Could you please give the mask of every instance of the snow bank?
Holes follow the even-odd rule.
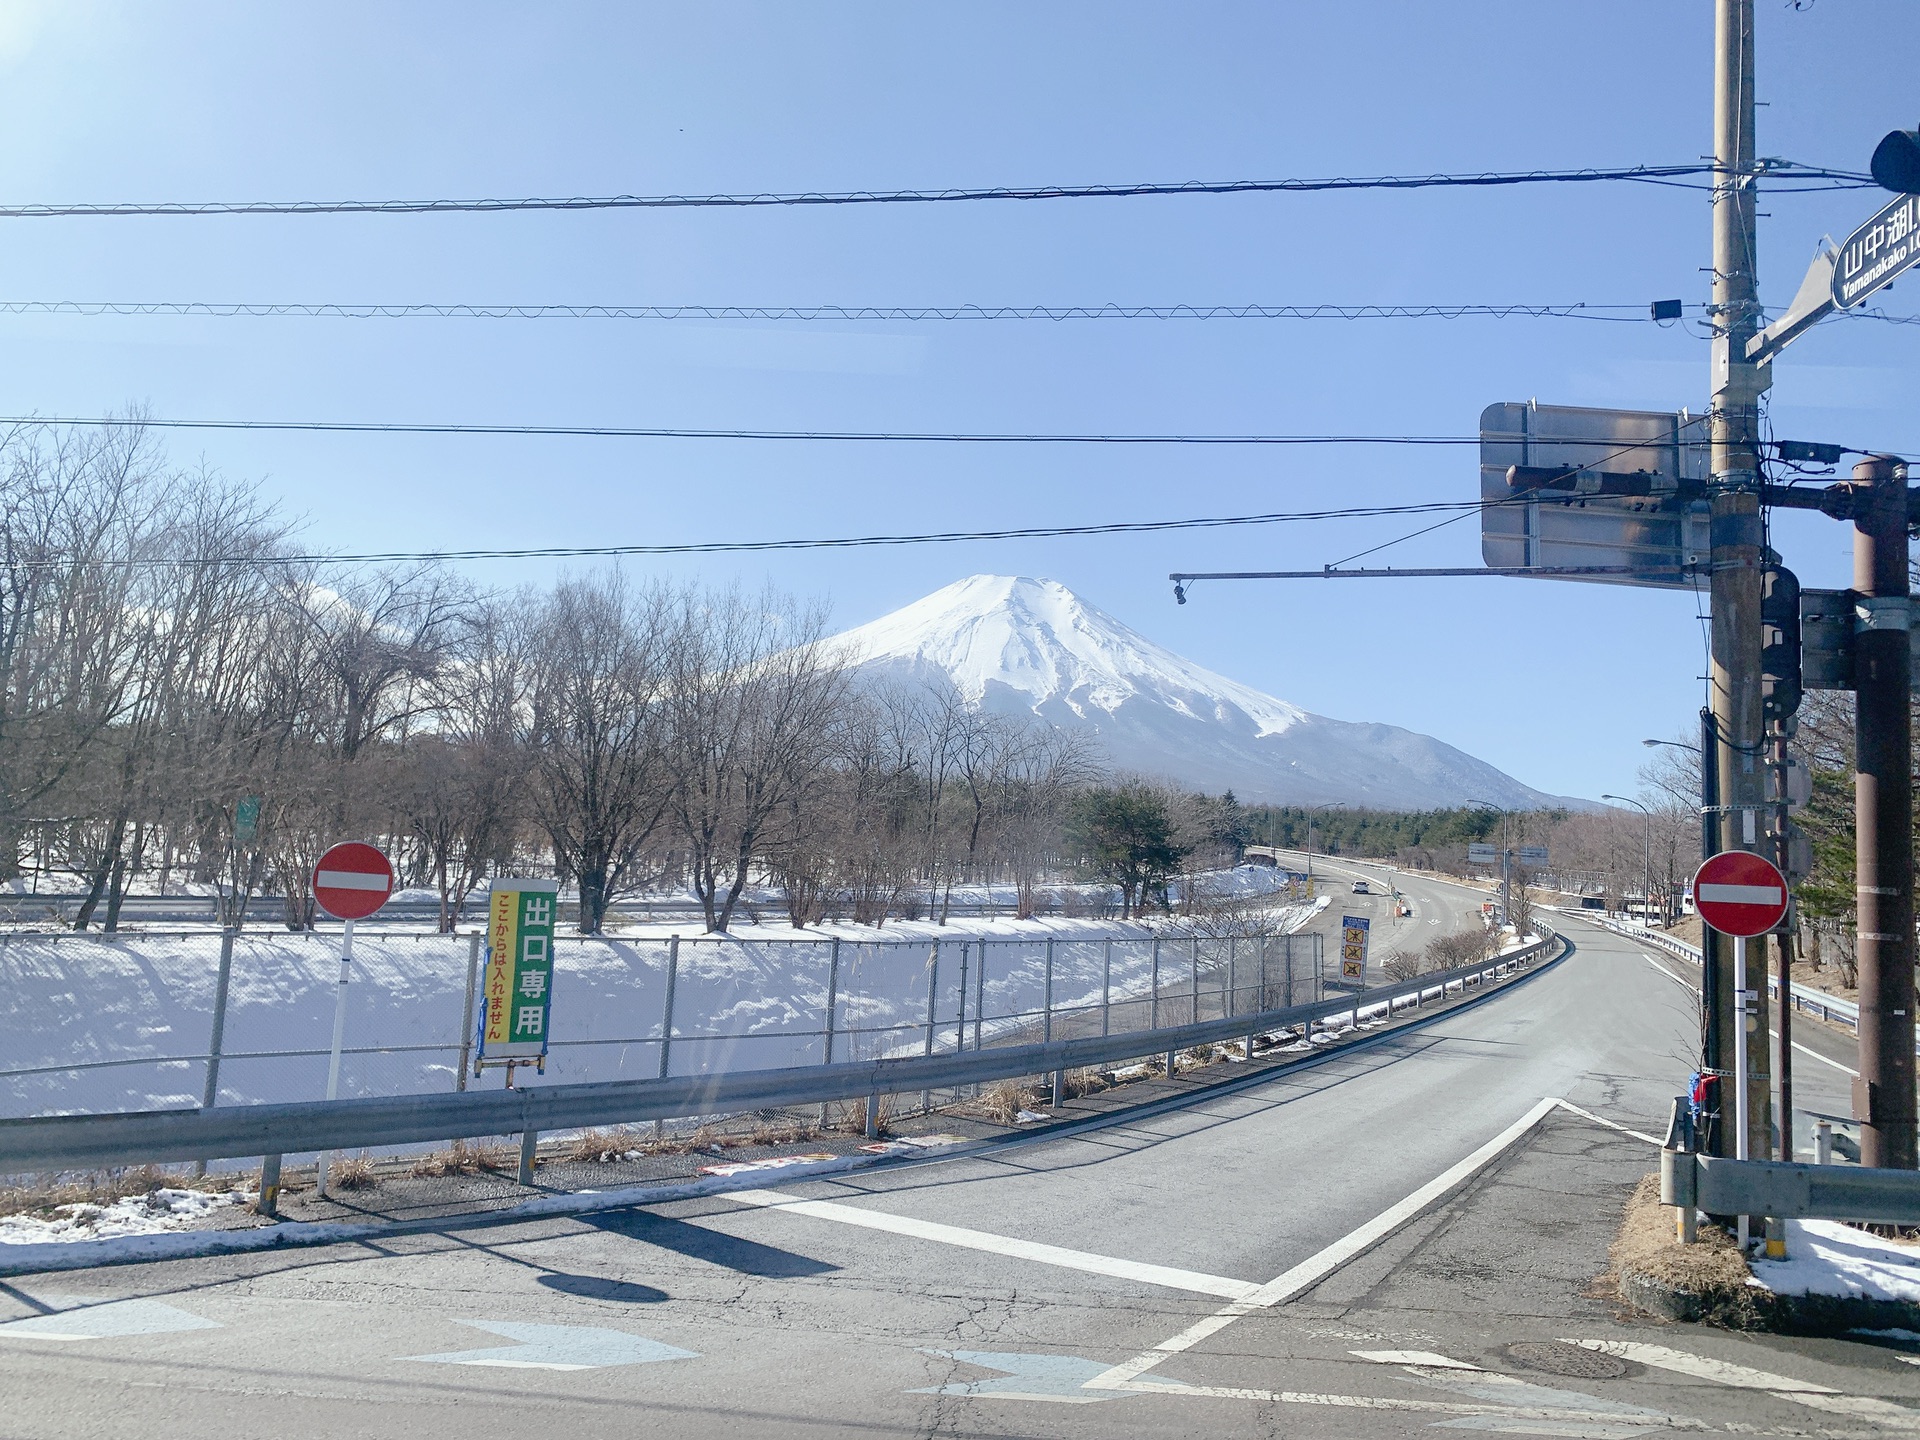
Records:
[[[1787,1260],[1756,1259],[1752,1264],[1755,1283],[1778,1294],[1826,1295],[1876,1300],[1920,1302],[1920,1246],[1885,1240],[1834,1220],[1787,1220]]]
[[[217,1194],[185,1189],[159,1188],[143,1196],[125,1197],[106,1206],[84,1202],[58,1206],[53,1220],[24,1214],[0,1217],[0,1246],[87,1242],[160,1234],[186,1229],[208,1213],[235,1204],[251,1203],[254,1196],[238,1191]]]

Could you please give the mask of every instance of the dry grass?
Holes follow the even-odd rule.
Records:
[[[414,1177],[431,1178],[471,1175],[517,1167],[518,1157],[506,1147],[476,1145],[460,1140],[452,1143],[448,1149],[432,1153],[415,1160],[410,1172]]]
[[[1113,1083],[1106,1074],[1092,1067],[1085,1067],[1065,1072],[1064,1094],[1069,1098],[1077,1098],[1102,1092],[1111,1087]]]
[[[328,1179],[330,1188],[342,1191],[358,1191],[371,1189],[377,1186],[379,1181],[373,1162],[367,1155],[363,1154],[358,1156],[336,1161],[330,1166]]]
[[[837,1128],[852,1134],[866,1134],[868,1130],[868,1102],[865,1098],[844,1103],[840,1108]],[[893,1115],[893,1096],[880,1096],[876,1112],[873,1133],[884,1137],[889,1131]],[[765,1141],[753,1143],[790,1143],[786,1141]],[[808,1138],[796,1132],[792,1139]]]
[[[568,1161],[584,1163],[611,1162],[626,1159],[635,1152],[647,1149],[649,1142],[636,1132],[624,1126],[607,1129],[590,1128],[564,1142],[560,1158]]]
[[[198,1177],[147,1166],[0,1187],[0,1214],[49,1213],[62,1206],[80,1204],[107,1205],[124,1198],[147,1195],[159,1189],[195,1189],[213,1193],[225,1193],[248,1182],[246,1174],[228,1173]]]
[[[1758,1307],[1747,1282],[1751,1273],[1732,1238],[1712,1225],[1700,1224],[1696,1243],[1680,1244],[1676,1231],[1676,1209],[1660,1204],[1658,1174],[1643,1177],[1624,1206],[1621,1228],[1609,1252],[1609,1277],[1621,1299],[1629,1298],[1622,1280],[1637,1276],[1664,1288],[1699,1298],[1702,1318],[1742,1329],[1754,1324]]]
[[[1016,1124],[1019,1111],[1033,1108],[1039,1103],[1036,1098],[1025,1086],[1013,1081],[1002,1081],[993,1085],[982,1095],[980,1103],[990,1118],[1007,1125]]]

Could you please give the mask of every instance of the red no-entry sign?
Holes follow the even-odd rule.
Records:
[[[359,842],[335,844],[321,858],[314,871],[312,888],[316,903],[332,917],[344,920],[356,920],[369,917],[382,907],[391,894],[394,875],[386,856],[374,846]]]
[[[1786,914],[1788,897],[1787,884],[1780,871],[1764,857],[1741,851],[1728,851],[1703,862],[1694,879],[1694,905],[1705,923],[1725,935],[1751,938],[1774,930]]]

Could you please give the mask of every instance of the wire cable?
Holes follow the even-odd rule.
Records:
[[[117,217],[150,216],[406,214],[678,208],[750,208],[1041,200],[1509,186],[1542,183],[1640,182],[1712,189],[1691,179],[1716,174],[1711,164],[1678,165],[1360,177],[1351,176],[1269,180],[1154,182],[1102,185],[1005,186],[930,190],[639,195],[397,200],[49,203],[0,206],[0,218]],[[1859,188],[1873,184],[1866,175],[1771,161],[1762,173],[1791,181],[1796,188]]]
[[[164,419],[132,416],[40,416],[0,417],[0,426],[27,427],[62,425],[114,429],[142,429],[346,433],[724,440],[799,442],[1089,445],[1310,446],[1357,445],[1418,446],[1478,446],[1479,436],[1417,436],[1125,433],[1027,433],[755,430],[751,429],[464,423]]]
[[[1318,320],[1510,318],[1564,318],[1654,324],[1647,303],[1353,305],[1195,304],[1155,305],[1000,305],[846,306],[644,305],[228,302],[0,300],[0,314],[375,319],[431,318],[540,320],[545,319],[829,321],[1084,320],[1125,319],[1188,320],[1257,319]]]

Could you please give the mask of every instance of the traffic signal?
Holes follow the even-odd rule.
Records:
[[[1800,607],[1800,586],[1794,573],[1776,564],[1764,570],[1761,615],[1763,639],[1761,663],[1764,716],[1771,721],[1785,721],[1796,713],[1802,698]]]
[[[1920,193],[1920,131],[1893,131],[1880,141],[1871,158],[1870,171],[1873,180],[1883,188],[1899,193]]]

